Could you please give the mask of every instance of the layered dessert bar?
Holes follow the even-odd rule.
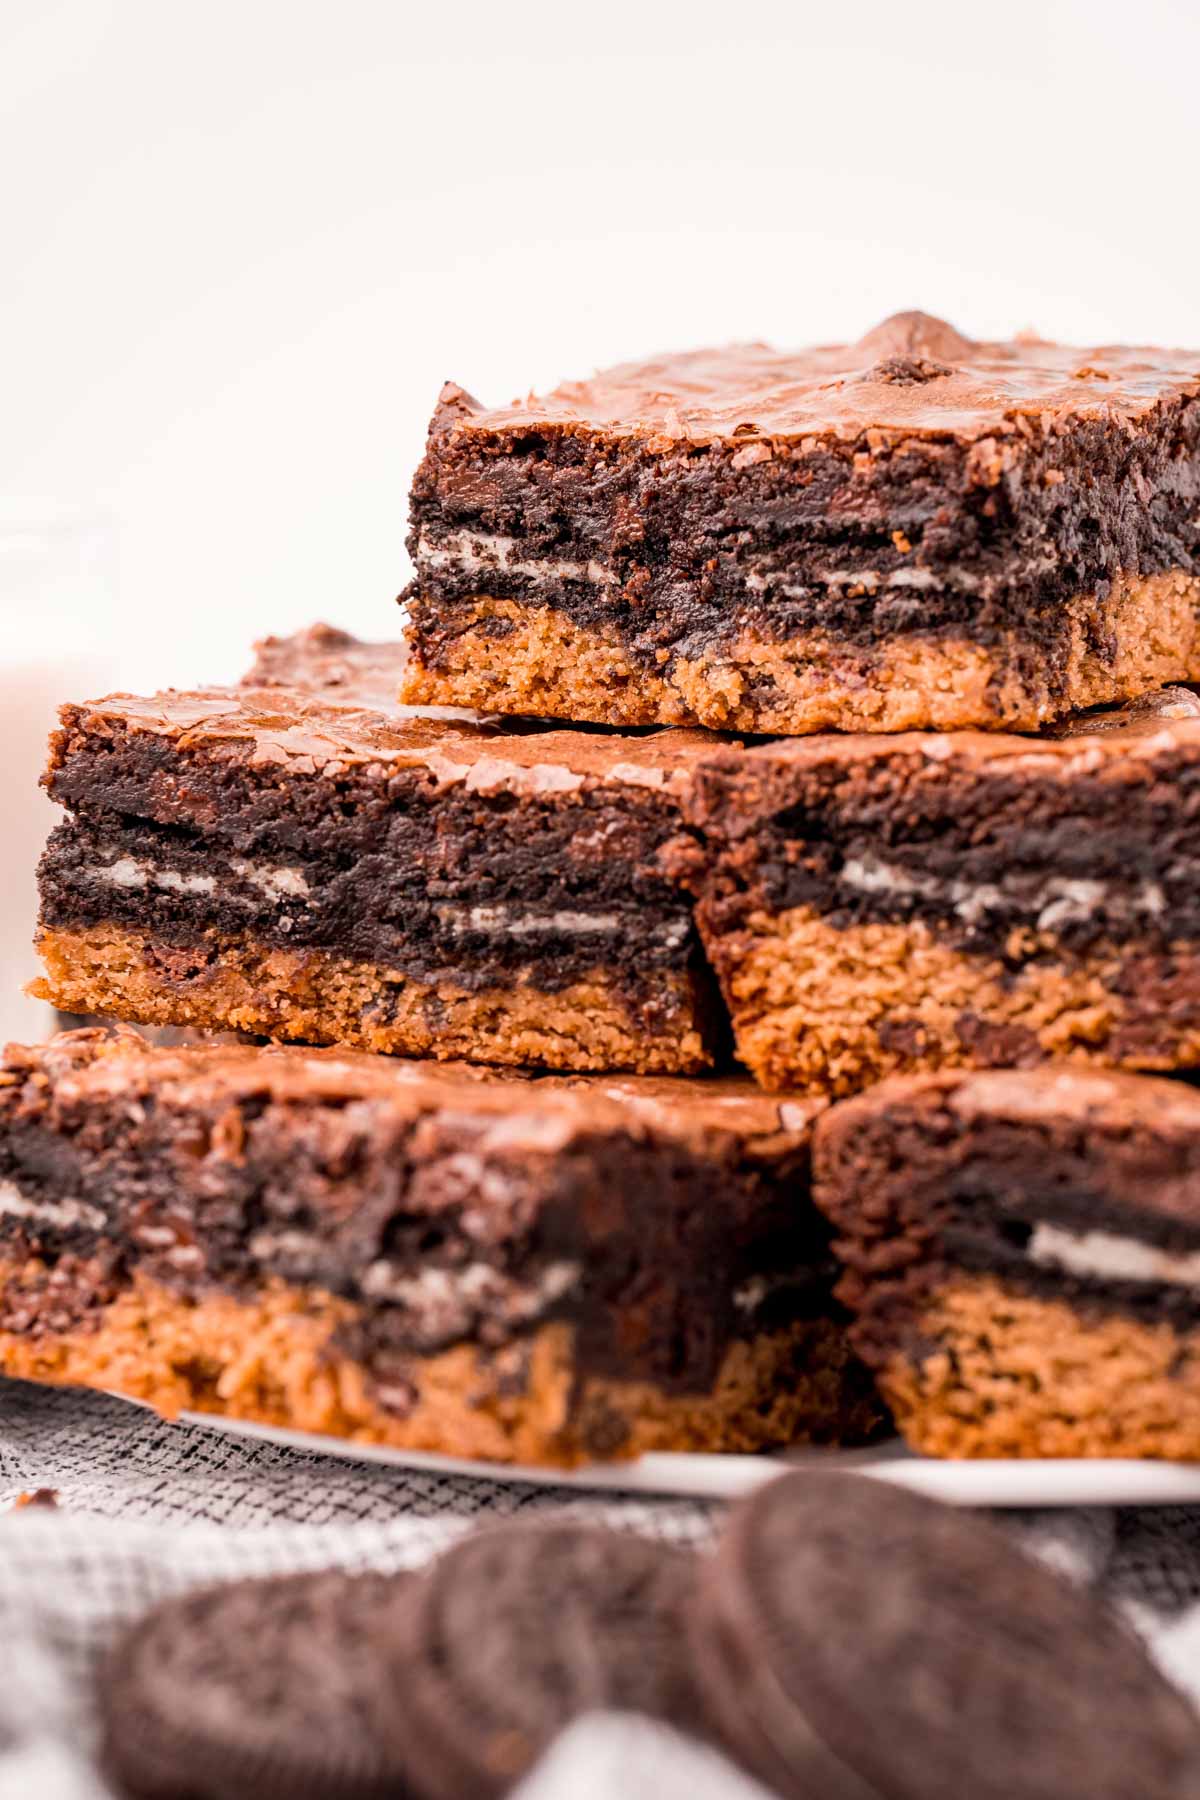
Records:
[[[690,902],[656,866],[660,845],[679,830],[678,794],[708,741],[697,733],[624,734],[544,730],[384,712],[381,687],[396,671],[395,648],[361,646],[320,633],[265,648],[258,685],[138,698],[125,695],[63,708],[45,785],[70,816],[52,835],[41,866],[39,946],[47,974],[38,991],[63,1011],[401,1053],[582,1069],[692,1072],[710,1061],[718,1009],[692,924]]]
[[[485,1076],[348,1052],[235,1046],[152,1049],[136,1036],[92,1031],[65,1034],[38,1048],[10,1047],[0,1063],[0,1372],[114,1390],[173,1414],[188,1408],[390,1446],[507,1461],[564,1465],[658,1449],[746,1450],[801,1441],[854,1441],[874,1431],[881,1414],[871,1380],[847,1347],[845,1315],[833,1300],[829,1227],[811,1204],[809,1147],[814,1104],[770,1101],[746,1083],[651,1080],[650,1089]]]
[[[739,1055],[765,1086],[848,1094],[887,1074],[954,1066],[1027,1066],[1050,1058],[1152,1069],[1175,1069],[1200,1062],[1200,700],[1188,689],[1164,690],[1125,711],[1079,718],[1059,735],[1037,739],[983,733],[820,736],[716,755],[697,771],[686,805],[694,836],[667,858],[698,895],[697,921],[732,1015]]]
[[[982,727],[1030,730],[1073,709],[1128,698],[1149,687],[1200,675],[1200,351],[1066,347],[1037,340],[974,343],[937,318],[909,312],[887,320],[856,343],[788,353],[753,344],[632,363],[505,408],[487,409],[453,385],[442,391],[412,492],[410,549],[416,576],[407,594],[413,655],[403,698],[623,724],[694,724],[752,732]]]
[[[838,1291],[856,1314],[853,1342],[875,1372],[908,1443],[929,1454],[954,1456],[1141,1457],[1200,1460],[1200,1094],[1185,1084],[1129,1074],[1046,1069],[963,1073],[896,1079],[832,1109],[818,1125],[814,1150],[815,1193],[837,1231],[836,1249],[846,1271]]]

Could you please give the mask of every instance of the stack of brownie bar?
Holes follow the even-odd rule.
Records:
[[[400,1447],[553,1465],[655,1449],[754,1449],[869,1439],[888,1405],[912,1444],[943,1454],[1200,1456],[1200,1093],[1153,1077],[1200,1065],[1200,700],[1185,683],[1200,680],[1200,353],[969,341],[937,319],[904,313],[852,344],[788,355],[758,346],[654,360],[497,411],[446,387],[413,488],[407,644],[366,645],[328,626],[265,644],[238,686],[66,704],[45,782],[66,811],[41,864],[41,993],[62,1010],[218,1037],[179,1047],[100,1029],[9,1052],[0,1079],[0,1369]]]

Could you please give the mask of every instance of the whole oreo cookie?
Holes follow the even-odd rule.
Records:
[[[691,1624],[696,1676],[720,1738],[734,1757],[782,1796],[841,1800],[1059,1800],[1076,1793],[1095,1800],[1181,1800],[1200,1793],[1200,1719],[1152,1665],[1134,1636],[1098,1602],[1017,1550],[995,1527],[973,1516],[867,1478],[833,1474],[789,1476],[771,1483],[734,1511],[721,1545],[703,1573]]]
[[[379,1707],[371,1692],[383,1680],[381,1652],[388,1620],[411,1576],[323,1572],[247,1581],[192,1592],[159,1605],[120,1641],[105,1663],[100,1690],[106,1768],[125,1792],[146,1800],[369,1800],[391,1800],[407,1788],[394,1749],[376,1729]]]
[[[605,1707],[636,1711],[694,1729],[698,1704],[687,1658],[683,1614],[694,1587],[696,1561],[690,1554],[622,1533],[589,1527],[516,1525],[481,1532],[452,1547],[409,1593],[395,1616],[390,1655],[393,1677],[387,1719],[421,1800],[460,1800],[505,1795],[567,1723],[582,1712]]]

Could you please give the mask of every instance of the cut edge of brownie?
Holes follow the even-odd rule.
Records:
[[[856,1317],[852,1336],[910,1444],[929,1454],[956,1456],[1121,1456],[1200,1460],[1200,1096],[1185,1085],[1137,1075],[1047,1069],[945,1074],[893,1079],[823,1114],[814,1133],[814,1196],[834,1227],[842,1277],[837,1290]]]
[[[696,921],[732,1016],[739,1055],[767,1085],[847,1093],[889,1073],[941,1066],[1025,1065],[1054,1058],[1141,1068],[1187,1067],[1200,1059],[1200,934],[1192,840],[1200,793],[1200,701],[1188,690],[1168,689],[1123,713],[1081,716],[1057,735],[1034,740],[978,733],[816,738],[754,747],[736,758],[718,753],[699,768],[683,805],[689,832],[671,844],[667,861],[697,898]]]
[[[642,1105],[636,1085],[470,1079],[331,1054],[224,1047],[153,1050],[130,1034],[80,1033],[5,1053],[0,1085],[0,1363],[9,1374],[111,1387],[168,1410],[203,1410],[441,1453],[558,1464],[658,1449],[741,1449],[869,1435],[880,1418],[869,1377],[848,1351],[842,1310],[833,1302],[827,1228],[808,1199],[808,1110],[780,1108],[715,1084],[711,1102],[671,1108],[657,1083]]]
[[[658,866],[658,848],[678,829],[678,795],[689,765],[709,747],[692,733],[621,736],[388,714],[363,703],[382,678],[371,647],[324,627],[268,647],[266,668],[313,685],[220,689],[64,706],[45,785],[71,816],[52,836],[41,866],[40,942],[50,981],[42,989],[60,1009],[358,1045],[386,1052],[470,1055],[499,1062],[546,1060],[566,1067],[689,1070],[706,1065],[720,1045],[719,1016],[686,898]],[[329,994],[329,1019],[321,1023],[321,987]]]
[[[1030,728],[1071,708],[1129,697],[1149,684],[1200,675],[1197,497],[1200,491],[1200,353],[971,343],[942,322],[911,313],[886,322],[856,345],[787,356],[754,345],[615,370],[528,406],[489,411],[453,386],[443,391],[412,492],[411,662],[404,697],[627,723],[693,723],[743,730]]]

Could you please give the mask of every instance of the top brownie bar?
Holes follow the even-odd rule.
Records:
[[[516,406],[489,411],[452,384],[442,391],[411,497],[410,649],[401,698],[619,724],[692,724],[777,733],[967,727],[1033,729],[1072,710],[1131,697],[1167,681],[1200,678],[1200,352],[1128,348],[1074,349],[1032,339],[977,344],[930,316],[907,312],[886,321],[855,344],[784,353],[757,344],[628,364]]]

